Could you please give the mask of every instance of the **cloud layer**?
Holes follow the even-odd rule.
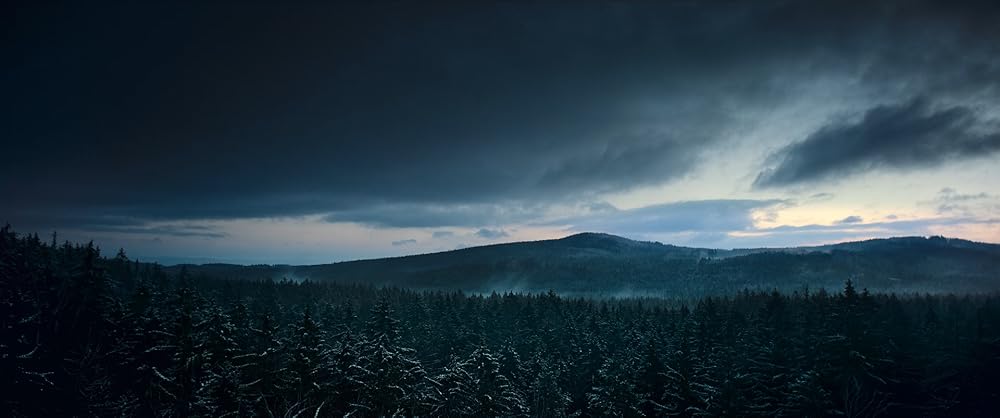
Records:
[[[778,207],[806,195],[838,210],[822,223],[854,215],[872,221],[874,214],[854,209],[888,201],[882,195],[854,196],[835,189],[842,180],[940,170],[954,175],[928,187],[932,194],[948,183],[996,195],[1000,190],[957,182],[970,162],[996,160],[1000,146],[1000,3],[971,1],[788,2],[765,0],[738,4],[682,1],[636,2],[436,4],[330,2],[281,9],[262,3],[14,4],[3,43],[11,62],[0,79],[0,132],[7,157],[0,168],[0,217],[24,231],[78,230],[129,238],[147,236],[235,242],[242,231],[215,227],[225,223],[272,232],[272,225],[309,220],[320,231],[365,229],[390,251],[437,249],[424,246],[551,236],[557,226],[625,233],[699,234],[706,240],[749,229],[758,220],[780,221]],[[917,197],[890,208],[896,213],[918,212]],[[966,207],[970,202],[938,202],[935,206]],[[280,241],[298,243],[290,231]]]
[[[776,164],[760,172],[753,184],[758,187],[786,186],[797,183],[836,179],[878,169],[894,169],[907,170],[940,165],[951,161],[984,157],[1000,151],[1000,130],[979,120],[971,108],[961,106],[934,108],[922,97],[902,104],[877,106],[865,112],[861,120],[855,122],[835,123],[822,127],[804,140],[790,145],[769,157]]]
[[[719,233],[748,230],[754,226],[754,211],[761,211],[790,204],[790,201],[773,200],[716,200],[686,201],[655,205],[625,210],[611,210],[595,214],[555,221],[554,223],[570,224],[572,229],[578,231],[606,231],[619,234],[634,235],[686,232]]]

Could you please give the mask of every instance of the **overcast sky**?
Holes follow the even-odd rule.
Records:
[[[430,252],[491,243],[562,237],[582,230],[682,245],[720,248],[805,245],[888,236],[939,235],[1000,243],[1000,9],[997,2],[848,1],[457,3],[447,6],[413,2],[299,5],[286,8],[240,2],[182,6],[176,2],[106,6],[84,1],[65,6],[35,1],[3,6],[2,141],[0,218],[17,230],[97,242],[108,252],[123,246],[134,256],[150,260],[301,264]]]

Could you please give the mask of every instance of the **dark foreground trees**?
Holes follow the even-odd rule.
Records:
[[[0,413],[5,416],[523,416],[759,416],[763,417],[874,416],[994,416],[1000,408],[1000,299],[993,295],[963,296],[872,295],[849,284],[842,292],[785,294],[748,292],[679,305],[655,299],[599,301],[561,298],[557,295],[475,295],[284,281],[221,281],[187,275],[166,276],[157,266],[130,261],[124,252],[104,259],[95,247],[44,243],[35,236],[17,236],[7,228],[0,233]]]

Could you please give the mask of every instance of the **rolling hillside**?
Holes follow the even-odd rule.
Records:
[[[816,290],[820,288],[839,289],[847,278],[852,278],[862,288],[902,292],[987,292],[1000,290],[1000,245],[937,237],[907,237],[843,243],[816,247],[724,250],[682,247],[650,242],[641,242],[606,234],[582,233],[560,239],[484,246],[430,254],[305,266],[270,265],[242,266],[222,264],[185,265],[191,274],[237,279],[280,279],[368,283],[423,289],[459,290],[475,292],[538,291],[555,290],[560,293],[614,296],[650,295],[683,297],[732,293],[745,289]]]

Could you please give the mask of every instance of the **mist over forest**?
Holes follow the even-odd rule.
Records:
[[[469,293],[453,290],[421,290],[359,282],[212,277],[183,265],[172,272],[157,265],[130,259],[124,249],[105,257],[93,244],[45,243],[36,235],[18,235],[7,226],[0,232],[0,323],[5,331],[0,339],[3,406],[12,416],[477,416],[686,416],[947,416],[988,417],[996,412],[1000,361],[1000,297],[995,291],[958,295],[951,293],[874,293],[846,279],[838,290],[714,290],[714,294],[676,295],[664,288],[660,297],[569,297],[556,291]]]
[[[773,248],[724,250],[683,247],[631,240],[607,234],[581,233],[560,239],[484,246],[430,254],[309,266],[269,265],[246,266],[218,264],[170,266],[166,270],[175,274],[185,268],[189,273],[224,279],[279,280],[354,283],[395,286],[426,290],[458,290],[483,294],[513,292],[539,293],[553,289],[564,295],[598,297],[649,297],[688,299],[709,296],[728,296],[743,290],[791,292],[813,290],[839,291],[847,278],[872,291],[906,294],[940,293],[989,293],[1000,291],[1000,245],[937,237],[914,237],[881,239],[813,247]]]

